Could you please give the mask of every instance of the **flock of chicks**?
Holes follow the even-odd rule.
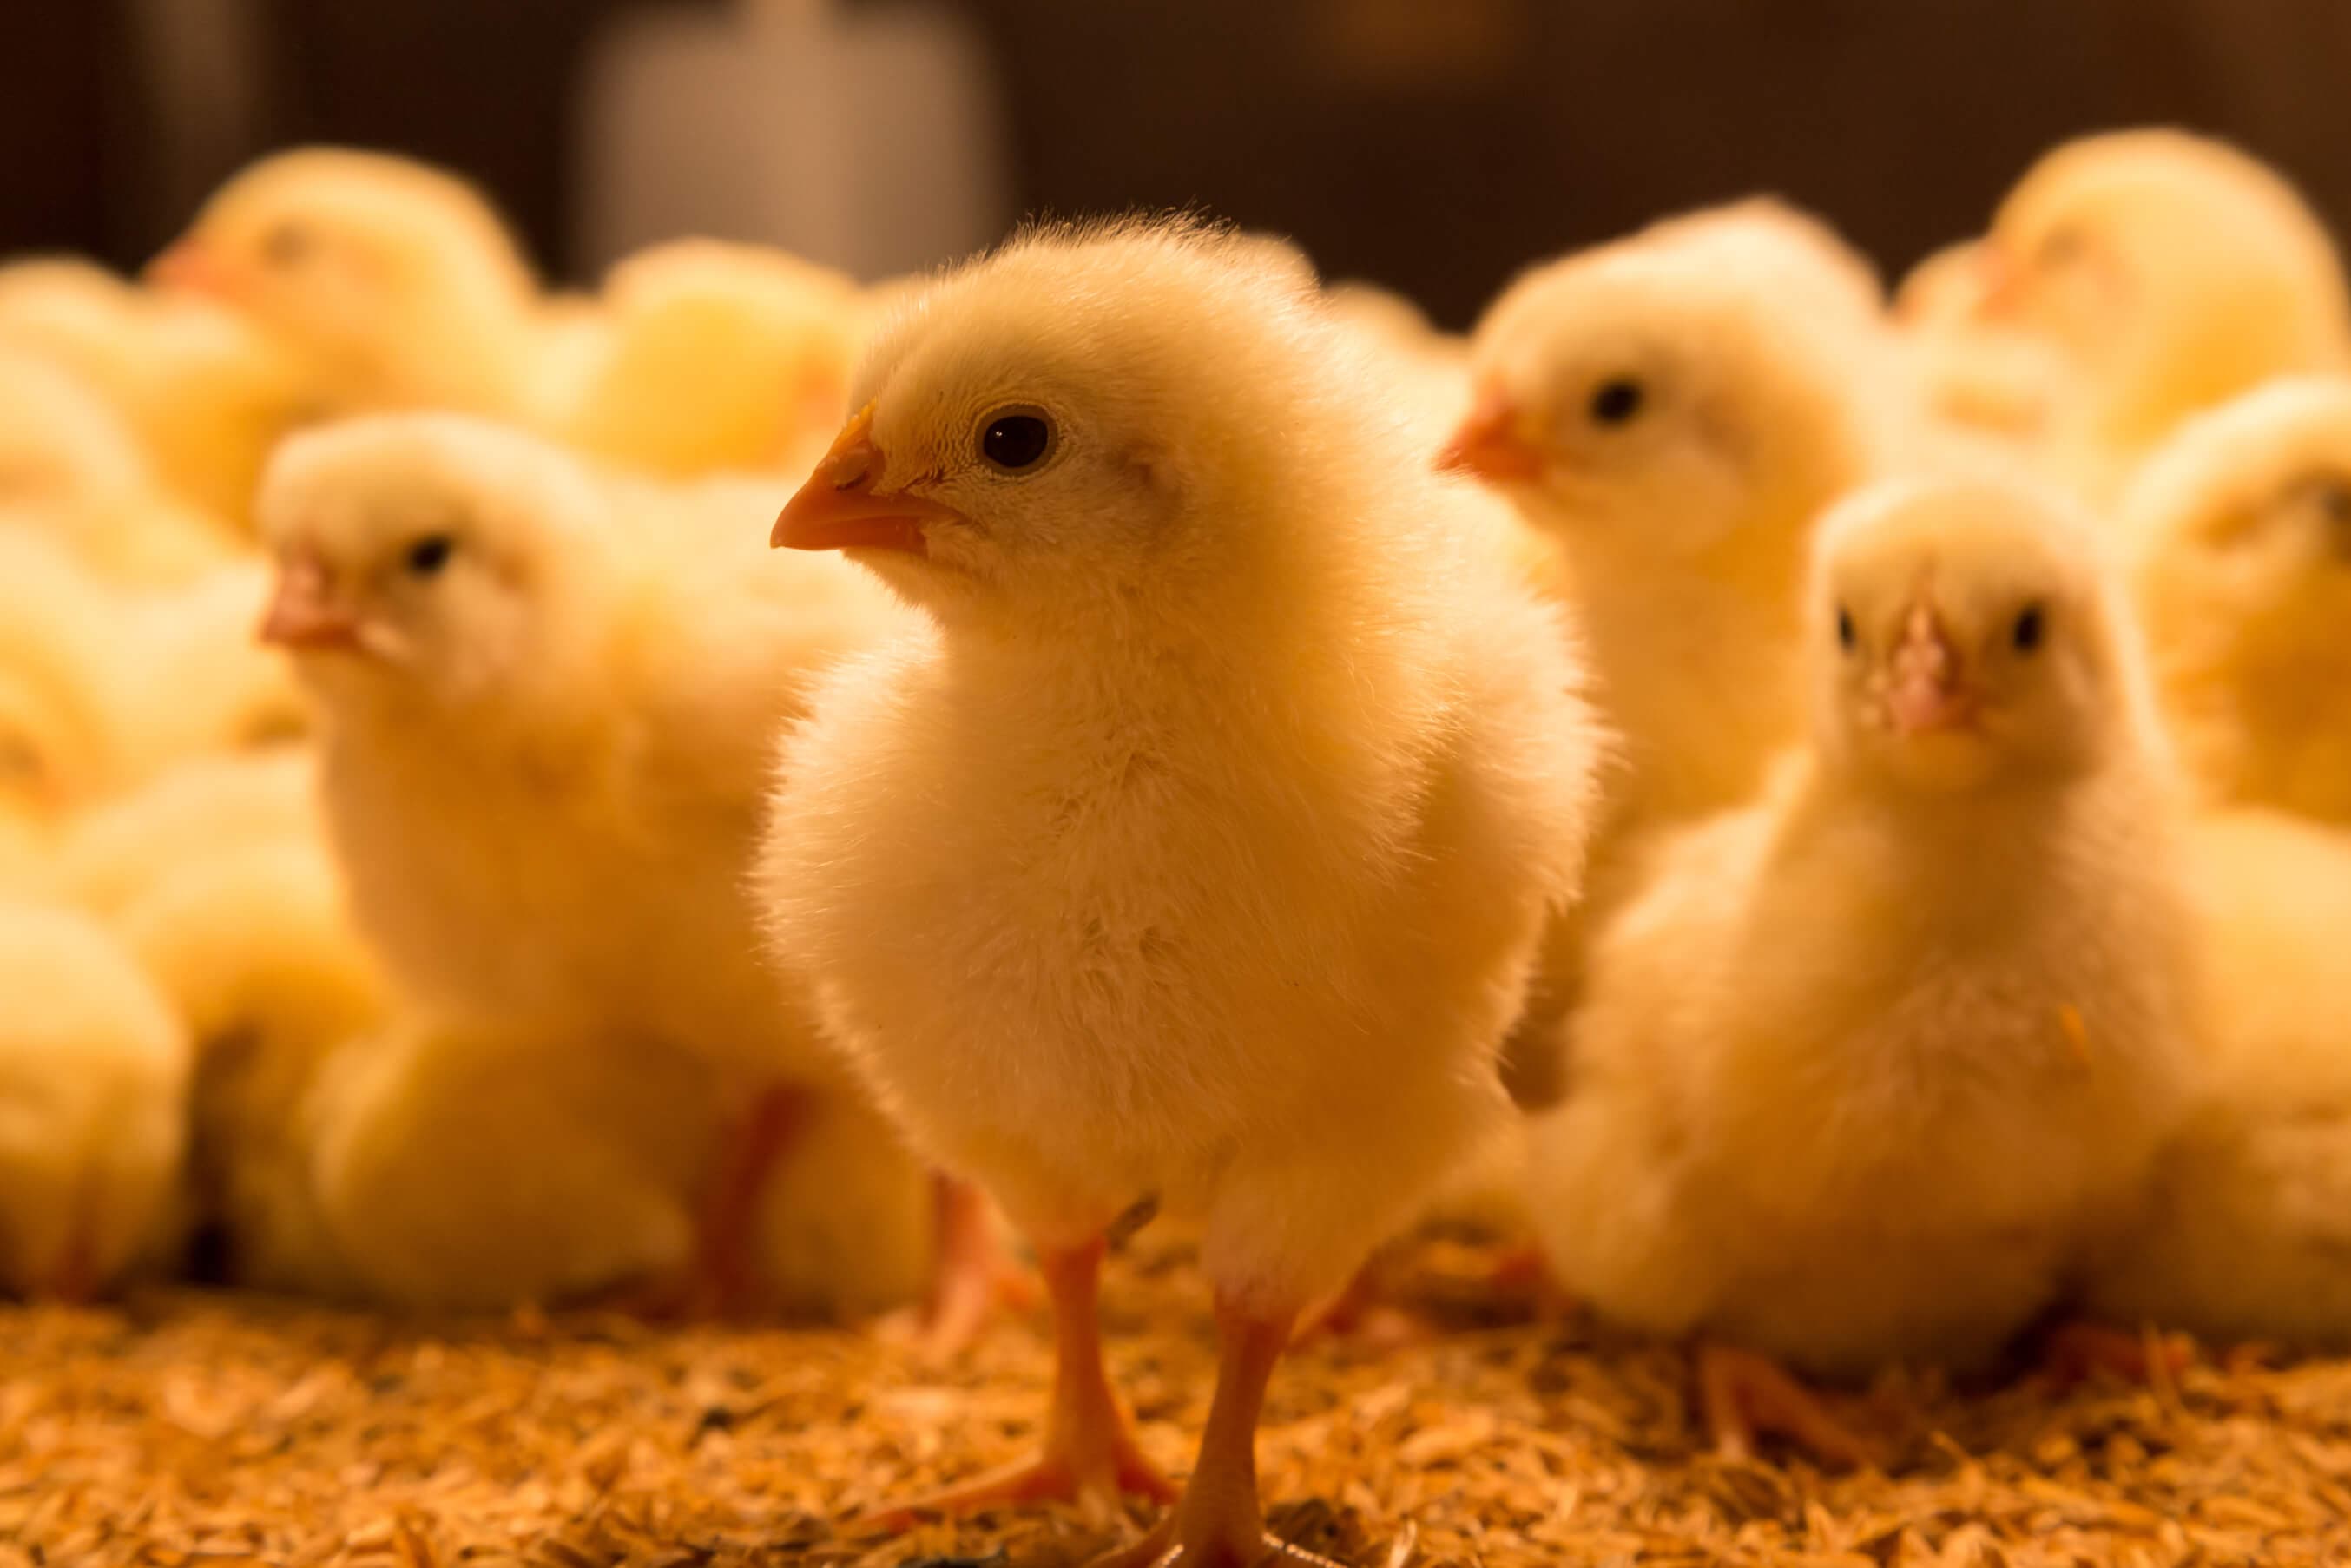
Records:
[[[1912,1359],[1979,1366],[2053,1318],[2067,1353],[2128,1367],[2147,1347],[2101,1322],[2351,1344],[2351,973],[2332,941],[2351,878],[2351,302],[2329,236],[2283,180],[2229,147],[2142,131],[2064,146],[2029,172],[1980,238],[1928,260],[1894,297],[1825,225],[1768,199],[1698,213],[1526,272],[1462,342],[1364,285],[1324,286],[1291,246],[1171,219],[1039,229],[941,277],[868,288],[771,252],[693,241],[632,257],[591,298],[549,297],[473,191],[396,159],[301,151],[237,177],[136,287],[68,262],[0,267],[0,1263],[20,1293],[80,1295],[206,1249],[236,1282],[425,1306],[582,1299],[857,1315],[915,1301],[945,1348],[1011,1285],[985,1192],[1032,1248],[1054,1311],[1057,1385],[1038,1461],[914,1507],[1139,1493],[1176,1504],[1121,1563],[1246,1563],[1264,1546],[1250,1441],[1275,1358],[1385,1237],[1442,1207],[1508,1206],[1565,1289],[1612,1320],[1695,1341],[1704,1416],[1726,1446],[1772,1429],[1838,1463],[1872,1454],[1804,1385]],[[1094,1300],[1104,1240],[1162,1210],[1196,1228],[1225,1346],[1199,1460],[1181,1494],[1141,1456],[1102,1367]]]

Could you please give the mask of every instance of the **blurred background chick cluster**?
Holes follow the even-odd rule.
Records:
[[[1136,8],[1042,0],[333,5],[297,0],[122,0],[29,14],[0,74],[25,160],[0,214],[0,1285],[83,1297],[144,1270],[413,1305],[490,1306],[604,1295],[863,1314],[925,1301],[934,1331],[967,1329],[996,1269],[976,1201],[923,1170],[821,1049],[812,1009],[764,971],[741,889],[767,790],[768,742],[839,653],[903,632],[904,610],[832,556],[769,566],[763,527],[834,437],[862,346],[931,267],[997,241],[1021,213],[1199,204],[1304,249],[1332,311],[1402,370],[1429,458],[1508,491],[1528,572],[1575,609],[1618,755],[1584,906],[1559,925],[1505,1067],[1522,1104],[1557,1102],[1593,933],[1654,892],[1668,831],[1758,799],[1806,725],[1805,592],[1815,520],[1845,493],[1926,461],[2022,463],[2097,517],[2169,737],[2199,792],[2192,853],[2217,995],[2211,1077],[2091,1291],[2101,1308],[2229,1333],[2345,1332],[2339,1197],[2351,1195],[2350,1059],[2312,1019],[2351,1016],[2351,982],[2322,942],[2351,894],[2351,307],[2332,233],[2351,218],[2351,170],[2332,108],[2351,14],[2332,5],[1667,3],[1634,7],[1348,0]],[[396,681],[322,656],[369,637]]]

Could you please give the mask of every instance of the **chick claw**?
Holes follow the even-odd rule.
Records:
[[[1770,1431],[1786,1437],[1824,1464],[1847,1470],[1879,1467],[1876,1445],[1856,1432],[1826,1407],[1819,1396],[1767,1358],[1720,1345],[1706,1345],[1698,1351],[1698,1369],[1706,1421],[1718,1454],[1731,1460],[1753,1459],[1758,1434]]]
[[[906,1503],[886,1506],[857,1515],[852,1522],[862,1528],[893,1532],[914,1528],[924,1517],[1058,1501],[1077,1503],[1091,1512],[1107,1516],[1122,1495],[1136,1495],[1162,1504],[1173,1503],[1181,1490],[1153,1466],[1123,1427],[1108,1439],[1107,1453],[1081,1457],[1050,1449],[1035,1460],[1005,1468]]]
[[[1176,1540],[1176,1516],[1172,1513],[1136,1543],[1100,1554],[1086,1563],[1084,1568],[1345,1568],[1336,1561],[1304,1550],[1270,1534],[1261,1534],[1253,1552],[1227,1542],[1214,1547],[1188,1546]]]
[[[2150,1336],[2102,1324],[2077,1322],[2064,1323],[2051,1331],[2043,1345],[2042,1364],[2037,1381],[2044,1392],[2053,1395],[2064,1393],[2102,1373],[2126,1383],[2161,1385],[2168,1382],[2195,1363],[2195,1344],[2182,1335]]]

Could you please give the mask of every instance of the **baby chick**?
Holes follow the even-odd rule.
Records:
[[[2351,379],[2312,377],[2283,380],[2192,420],[2143,468],[2122,511],[2134,559],[2132,582],[2150,643],[2159,696],[2175,737],[2199,784],[2216,801],[2268,805],[2351,825],[2351,643],[2343,633],[2351,622]]]
[[[1991,277],[1980,240],[1947,246],[1919,261],[1901,281],[1891,306],[1923,393],[1934,413],[1959,428],[1990,434],[2031,453],[2045,433],[2064,389],[2062,365],[2051,345],[2029,332],[1984,319],[1980,308]]]
[[[1575,887],[1595,744],[1562,628],[1511,577],[1479,502],[1432,474],[1408,427],[1415,394],[1322,308],[1310,272],[1212,229],[1133,223],[1034,232],[941,281],[881,334],[856,380],[857,415],[776,525],[778,545],[846,551],[928,614],[931,627],[841,668],[787,745],[761,882],[779,953],[810,967],[838,1038],[921,1151],[987,1187],[1039,1249],[1056,1315],[1057,1388],[1040,1460],[935,1500],[939,1506],[1169,1490],[1134,1447],[1102,1366],[1094,1293],[1104,1230],[1144,1203],[1198,1217],[1225,1344],[1215,1403],[1184,1500],[1125,1563],[1246,1563],[1265,1551],[1251,1446],[1265,1386],[1299,1311],[1339,1281],[1501,1116],[1492,1054],[1520,998],[1540,921]]]
[[[1872,276],[1816,225],[1774,204],[1750,203],[1673,221],[1631,239],[1534,268],[1489,307],[1474,337],[1478,403],[1440,461],[1499,486],[1562,558],[1558,582],[1589,639],[1598,701],[1622,744],[1585,905],[1553,935],[1540,992],[1511,1047],[1511,1070],[1526,1098],[1545,1099],[1557,1021],[1575,994],[1579,925],[1598,918],[1629,883],[1638,845],[1647,832],[1752,798],[1773,752],[1801,734],[1800,583],[1812,521],[1827,503],[1881,467],[1900,434],[1892,345],[1876,313]]]
[[[85,1301],[152,1248],[171,1207],[183,1143],[189,1056],[186,1040],[165,1003],[120,944],[87,915],[38,904],[0,901],[0,1284],[20,1294]]]
[[[132,431],[102,397],[51,360],[17,347],[0,347],[0,499],[11,502],[52,498],[92,491],[111,492],[141,488],[151,481],[147,461]]]
[[[1843,502],[1822,526],[1802,645],[1813,734],[1760,804],[1691,828],[1660,847],[1649,883],[1597,940],[1573,1033],[1571,1094],[1534,1129],[1530,1206],[1561,1277],[1608,1315],[1657,1333],[1707,1335],[1700,1376],[1717,1438],[1737,1450],[1759,1426],[1789,1428],[1830,1458],[1855,1462],[1867,1450],[1754,1352],[1814,1374],[1850,1377],[1899,1358],[1979,1363],[2049,1304],[2087,1230],[2133,1193],[2181,1100],[2190,1059],[2189,930],[2169,779],[2122,615],[2082,519],[2012,479],[1983,477],[1881,484]]]
[[[2351,348],[2351,297],[2327,230],[2291,184],[2265,165],[2227,144],[2168,130],[2139,130],[2091,136],[2063,145],[2038,162],[2002,202],[1981,248],[1979,317],[1997,330],[2026,333],[2049,346],[2061,363],[2064,392],[2049,434],[2052,460],[2095,501],[2111,500],[2135,463],[2183,417],[2279,375],[2342,366]]]
[[[655,247],[621,262],[607,279],[601,300],[609,318],[607,351],[579,386],[554,392],[555,427],[573,445],[619,463],[672,476],[813,461],[840,415],[857,328],[854,284],[841,275],[764,247],[689,239]]]
[[[532,372],[538,282],[516,241],[482,193],[453,174],[392,155],[332,148],[304,148],[265,158],[229,181],[207,202],[186,234],[151,265],[150,277],[166,288],[225,303],[292,360],[307,394],[327,413],[390,407],[434,407],[510,413],[526,406]]]
[[[48,823],[60,822],[74,807],[119,784],[125,772],[125,745],[117,707],[112,634],[120,606],[56,541],[27,532],[0,532],[0,804]]]
[[[2351,833],[2275,812],[2240,809],[2199,821],[2190,838],[2203,947],[2212,995],[2204,1073],[2183,1130],[2165,1145],[2139,1206],[2115,1237],[2096,1249],[2085,1292],[2090,1311],[2116,1322],[2154,1322],[2216,1338],[2258,1338],[2339,1349],[2351,1344],[2351,1051],[2346,1051],[2343,1021],[2351,1016],[2351,973],[2342,961],[2338,936],[2351,920]]]
[[[266,476],[259,510],[281,571],[264,635],[287,649],[322,708],[325,804],[362,927],[381,947],[399,981],[431,1010],[528,1037],[643,1040],[698,1055],[741,1089],[813,1084],[837,1071],[812,1015],[778,1008],[746,893],[777,728],[801,711],[819,669],[892,632],[904,618],[882,589],[841,562],[806,559],[774,571],[734,524],[773,505],[772,491],[748,486],[665,488],[610,479],[536,438],[457,415],[397,414],[359,420],[289,441]],[[747,1169],[713,1212],[713,1247],[738,1249],[759,1173]]]
[[[251,753],[204,756],[184,759],[138,788],[77,812],[58,834],[50,859],[49,889],[55,895],[110,921],[184,865],[217,853],[316,841],[324,829],[316,803],[317,767],[306,749],[285,747]]]

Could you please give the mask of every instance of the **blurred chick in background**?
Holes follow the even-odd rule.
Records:
[[[1752,798],[1773,752],[1801,734],[1800,584],[1812,520],[1829,501],[1882,467],[1899,436],[1900,382],[1867,267],[1815,222],[1774,204],[1753,202],[1670,221],[1633,238],[1535,267],[1490,306],[1474,335],[1478,402],[1440,461],[1500,488],[1560,559],[1554,579],[1588,637],[1598,703],[1620,739],[1585,904],[1554,933],[1541,986],[1510,1051],[1515,1092],[1538,1103],[1556,1093],[1556,1024],[1574,998],[1580,931],[1621,895],[1646,833]]]
[[[517,1039],[635,1041],[698,1057],[737,1102],[754,1099],[739,1168],[714,1175],[699,1284],[724,1306],[756,1287],[742,1270],[764,1172],[814,1095],[849,1092],[812,1015],[780,1006],[745,892],[778,728],[804,713],[810,687],[830,662],[900,631],[906,618],[877,583],[837,560],[768,559],[743,519],[773,513],[774,493],[758,486],[669,487],[611,477],[532,436],[453,414],[382,415],[303,435],[283,450],[266,479],[260,511],[280,568],[265,635],[288,649],[323,709],[326,803],[362,926],[417,1001],[459,1026]],[[883,1142],[872,1156],[912,1173],[902,1154]]]
[[[60,908],[0,899],[0,1285],[20,1295],[84,1301],[156,1252],[174,1209],[185,1131],[189,1044],[167,1005],[120,944],[87,915]]]
[[[1198,1218],[1224,1343],[1217,1389],[1190,1483],[1166,1521],[1118,1563],[1247,1563],[1267,1551],[1251,1448],[1266,1385],[1300,1310],[1335,1285],[1502,1117],[1492,1053],[1518,1006],[1541,918],[1576,886],[1595,742],[1562,627],[1511,577],[1489,512],[1435,476],[1409,434],[1416,392],[1322,308],[1311,271],[1252,241],[1182,225],[1123,224],[1032,233],[937,284],[876,341],[852,395],[863,408],[777,523],[777,544],[851,551],[935,623],[839,671],[787,746],[761,883],[781,954],[814,973],[835,1031],[919,1148],[987,1185],[1040,1250],[1056,1312],[1056,1394],[1037,1461],[932,1500],[936,1507],[1172,1490],[1134,1445],[1102,1364],[1095,1294],[1105,1229],[1142,1205]]]
[[[2134,465],[2184,417],[2279,375],[2343,367],[2351,350],[2351,305],[2337,253],[2323,225],[2294,189],[2272,169],[2223,143],[2169,130],[2137,130],[2088,137],[2062,146],[2036,163],[2001,204],[1977,255],[1982,275],[1976,315],[1998,332],[2022,332],[2049,346],[2062,365],[2062,385],[2044,441],[2051,463],[2096,505],[2113,501]]]
[[[1891,305],[1924,400],[1935,414],[1962,430],[1981,432],[2031,452],[2044,437],[2064,388],[2062,362],[2051,344],[2019,328],[1985,319],[1980,306],[1991,279],[1981,240],[1952,245],[1922,259],[1903,277]]]
[[[2189,422],[2142,470],[2121,513],[2133,555],[2133,586],[2149,638],[2159,697],[2180,749],[2201,789],[2216,801],[2270,806],[2351,825],[2351,378],[2314,377],[2283,379]]]
[[[1828,1460],[1862,1463],[1870,1448],[1777,1369],[1848,1378],[1904,1358],[1980,1364],[2054,1301],[2077,1249],[2135,1193],[2187,1090],[2194,1001],[2188,901],[2175,847],[2175,794],[2119,601],[2083,518],[2013,481],[1970,479],[1884,484],[1843,502],[1823,525],[1802,640],[1813,736],[1758,806],[1698,825],[1661,845],[1651,879],[1596,939],[1585,1002],[1573,1017],[1570,1095],[1534,1132],[1531,1205],[1560,1277],[1607,1315],[1658,1334],[1701,1334],[1700,1387],[1718,1443],[1743,1452],[1762,1427],[1788,1431]]]
[[[2199,822],[2190,841],[2203,954],[2213,993],[2203,1074],[2182,1131],[2166,1145],[2139,1207],[2094,1254],[2085,1296],[2090,1310],[2117,1322],[2151,1322],[2223,1340],[2257,1339],[2338,1351],[2351,1345],[2351,965],[2345,964],[2340,937],[2351,925],[2351,834],[2279,813],[2238,809]]]

